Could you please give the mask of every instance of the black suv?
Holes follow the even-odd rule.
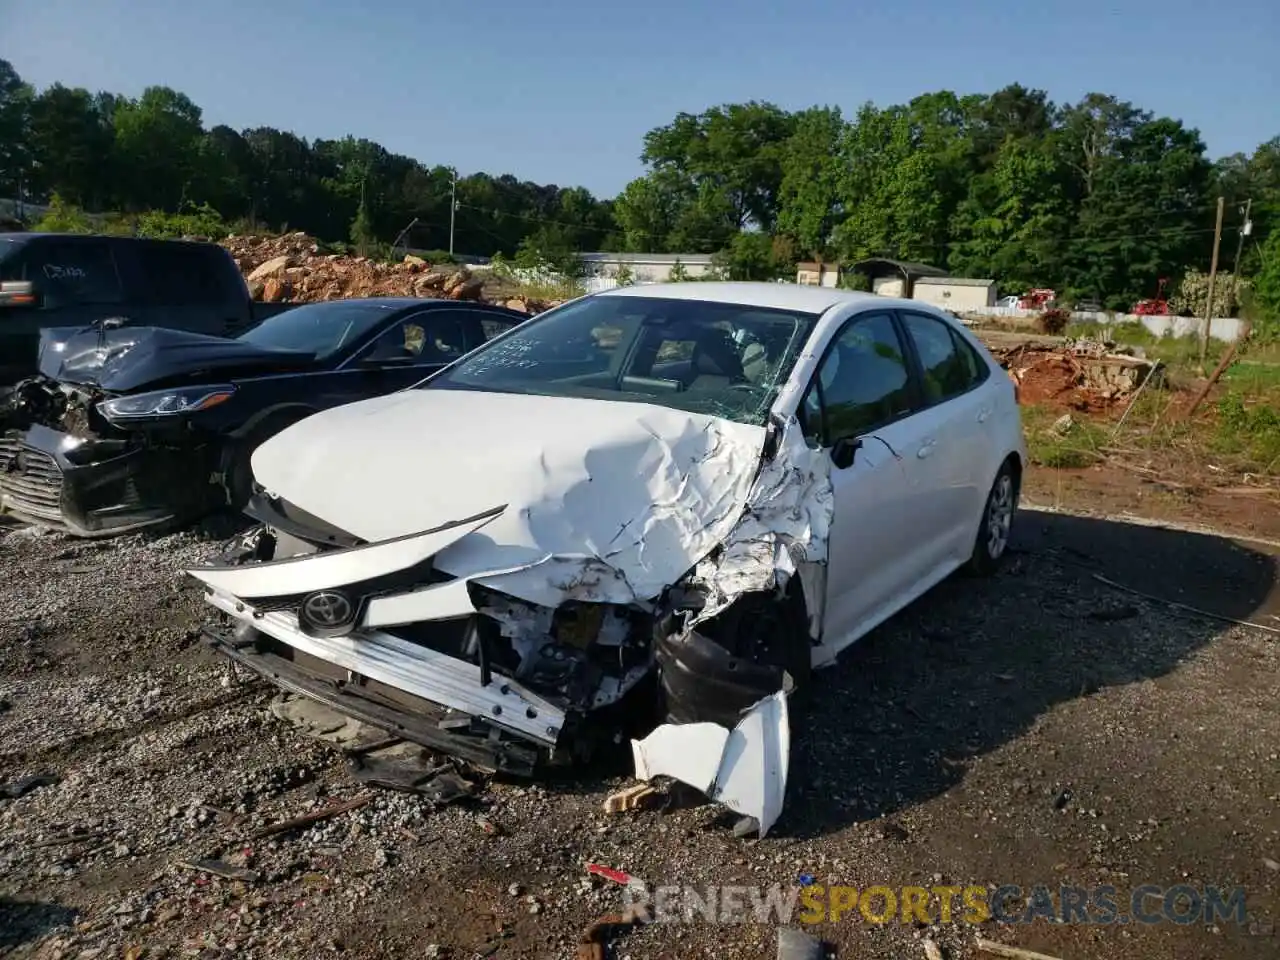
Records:
[[[264,318],[290,308],[291,304],[253,304],[245,280],[227,250],[217,244],[122,237],[32,233],[0,233],[0,389],[36,374],[40,328],[83,327],[105,319],[118,318],[131,326],[163,327],[216,336],[237,336]]]

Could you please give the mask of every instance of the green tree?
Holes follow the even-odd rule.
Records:
[[[1111,308],[1127,309],[1138,299],[1154,295],[1160,277],[1178,276],[1182,269],[1207,257],[1204,228],[1213,224],[1210,198],[1211,170],[1198,134],[1170,118],[1158,118],[1116,98],[1093,93],[1064,111],[1055,141],[1073,175],[1066,188],[1078,198],[1073,229],[1062,262],[1063,283],[1068,297],[1098,296]]]
[[[108,199],[104,187],[109,180],[113,135],[112,129],[99,113],[96,100],[87,90],[54,84],[43,91],[30,103],[29,147],[42,160],[32,184],[41,195],[57,194],[73,203],[101,209]]]
[[[94,232],[93,225],[82,209],[55,193],[50,198],[47,211],[34,225],[34,230],[42,232],[86,234]]]
[[[770,232],[776,221],[785,145],[793,130],[793,117],[773,104],[754,101],[713,107],[697,115],[680,113],[670,125],[653,129],[645,135],[642,159],[656,171],[670,173],[685,183],[693,196],[705,197],[706,191],[718,194],[723,202],[723,214],[731,230],[742,229],[751,224]],[[721,206],[704,202],[704,207]]]
[[[32,89],[22,81],[16,71],[7,60],[0,59],[0,195],[11,197],[17,196],[19,187],[29,180],[32,157],[29,140],[30,107],[33,95]]]
[[[1253,281],[1253,304],[1255,317],[1255,330],[1261,339],[1274,339],[1280,336],[1280,230],[1274,230],[1260,249],[1260,268]]]
[[[726,249],[717,253],[713,259],[713,274],[718,278],[739,281],[763,281],[795,277],[795,259],[793,243],[786,237],[772,237],[760,231],[744,231],[734,236]]]
[[[845,124],[837,108],[812,108],[796,115],[793,133],[786,142],[782,162],[782,177],[779,188],[778,232],[792,238],[806,256],[830,256],[832,234],[845,215],[840,196],[841,166],[839,148]]]
[[[578,251],[573,244],[572,232],[559,225],[542,226],[534,233],[526,237],[519,243],[514,260],[515,266],[541,274],[557,274],[569,280],[579,280],[585,270]]]
[[[1057,159],[1038,140],[1009,138],[995,155],[993,167],[973,178],[966,198],[959,205],[951,225],[955,240],[948,262],[951,271],[958,275],[999,278],[1005,289],[1020,291],[1036,287],[1051,286],[1057,282],[1063,239],[1069,229],[1071,212],[1063,188],[1063,170]]]
[[[369,256],[377,242],[377,239],[367,207],[364,201],[360,201],[350,227],[350,240],[361,256]]]
[[[907,105],[880,110],[869,104],[863,107],[842,138],[840,192],[842,205],[850,212],[835,234],[835,245],[845,259],[854,260],[876,255],[943,264],[948,252],[951,218],[967,189],[973,170],[973,149],[966,135],[968,105],[947,91],[918,97]]]
[[[655,172],[629,182],[614,203],[614,213],[621,235],[625,252],[666,252],[671,248],[670,237],[683,212],[691,203],[692,191],[677,176],[660,172]]]
[[[138,210],[152,208],[175,210],[192,195],[199,173],[200,147],[203,135],[200,110],[188,97],[167,87],[153,86],[146,89],[137,101],[121,101],[116,107],[114,117],[115,147],[120,163],[122,196],[128,209]]]

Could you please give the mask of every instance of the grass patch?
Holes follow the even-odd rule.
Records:
[[[1251,359],[1233,363],[1221,378],[1234,390],[1238,390],[1247,394],[1254,393],[1280,393],[1280,362],[1261,362]]]
[[[1233,389],[1217,402],[1217,419],[1210,447],[1218,453],[1240,458],[1244,461],[1241,466],[1250,472],[1273,474],[1280,468],[1280,414],[1275,403],[1266,398],[1253,398]]]
[[[1074,469],[1085,468],[1098,462],[1102,457],[1102,448],[1108,441],[1108,431],[1102,426],[1073,414],[1071,426],[1061,431],[1054,428],[1063,415],[1060,411],[1034,405],[1023,408],[1023,420],[1029,455],[1033,462],[1044,467]]]
[[[567,300],[582,296],[586,293],[585,287],[580,283],[573,281],[512,281],[509,296],[513,298],[532,300]]]

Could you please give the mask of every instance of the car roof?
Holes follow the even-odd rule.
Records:
[[[600,292],[597,296],[640,297],[667,299],[698,300],[822,314],[833,306],[871,301],[884,304],[887,298],[871,293],[789,283],[751,282],[694,281],[635,285]]]
[[[296,307],[357,301],[363,303],[372,303],[383,307],[388,310],[397,310],[415,307],[419,308],[432,305],[439,306],[461,307],[492,312],[500,314],[521,317],[527,316],[522,313],[503,306],[482,301],[462,301],[437,297],[389,296],[367,296],[365,297],[342,297],[332,300],[311,301],[297,303]]]
[[[212,241],[200,240],[165,239],[125,235],[92,233],[74,233],[43,231],[39,232],[27,231],[0,232],[0,239],[12,240],[55,239],[76,242],[98,241],[105,240],[113,242],[183,244],[211,247],[220,245]]]

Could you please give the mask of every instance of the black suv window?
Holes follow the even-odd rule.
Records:
[[[838,440],[858,436],[910,413],[912,409],[909,372],[905,352],[892,318],[886,313],[856,318],[849,322],[830,346],[802,403],[800,412],[807,436],[829,447]]]
[[[167,305],[219,305],[227,299],[221,282],[224,271],[209,250],[195,244],[154,242],[139,244],[135,250],[142,286],[141,292],[148,302]]]
[[[25,272],[26,257],[24,256],[25,244],[23,240],[10,237],[0,237],[0,282],[9,281],[22,281],[26,279]]]
[[[976,359],[962,353],[956,337],[946,322],[922,314],[904,313],[903,320],[920,360],[923,374],[923,390],[926,402],[933,404],[965,392],[975,384],[975,370],[971,363]]]
[[[107,304],[121,302],[121,287],[115,264],[106,241],[80,240],[65,240],[53,238],[27,245],[23,259],[23,279],[33,281],[47,308],[56,308],[84,304]]]

